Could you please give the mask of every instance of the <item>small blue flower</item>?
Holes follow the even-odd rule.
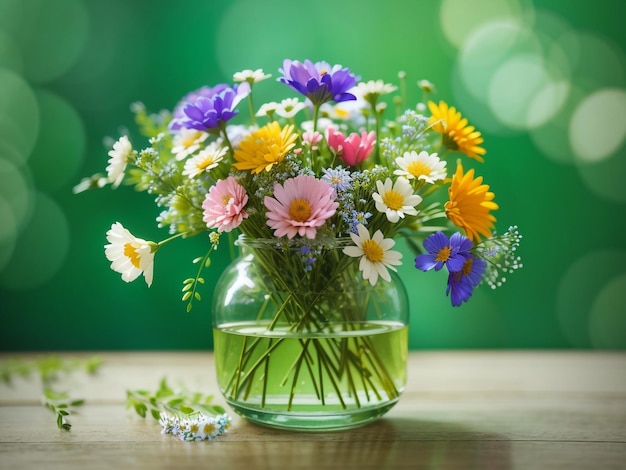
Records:
[[[330,185],[339,193],[350,189],[352,182],[352,178],[349,171],[341,167],[335,168],[328,168],[323,170],[324,175],[320,178],[326,182]]]
[[[449,273],[447,284],[446,295],[451,296],[451,302],[453,306],[459,306],[470,298],[473,292],[473,289],[479,285],[481,281],[486,268],[486,263],[483,259],[475,257],[470,254],[466,256],[462,269],[458,271]]]
[[[437,232],[424,239],[424,247],[429,253],[418,255],[415,259],[416,268],[426,271],[434,269],[438,272],[445,264],[449,272],[460,271],[463,267],[470,250],[473,245],[471,240],[457,232],[449,238],[442,232]]]

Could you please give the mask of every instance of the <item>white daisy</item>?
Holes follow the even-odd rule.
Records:
[[[360,257],[359,268],[363,275],[363,278],[369,281],[373,287],[376,283],[379,276],[387,281],[392,280],[387,269],[397,271],[394,265],[400,265],[402,256],[400,252],[390,249],[395,245],[395,241],[391,238],[385,239],[381,231],[377,230],[371,238],[367,229],[363,224],[358,224],[357,227],[358,234],[350,233],[351,237],[356,246],[348,246],[343,249],[343,253],[351,257]]]
[[[213,141],[211,144],[202,150],[196,155],[185,162],[184,170],[182,174],[191,178],[193,178],[217,166],[220,161],[222,160],[228,149]]]
[[[371,81],[357,83],[357,87],[358,93],[369,103],[376,103],[379,97],[383,95],[391,93],[397,90],[397,87],[391,84],[387,84],[382,81],[384,80],[369,80]]]
[[[105,254],[108,260],[111,261],[111,269],[121,274],[124,281],[130,282],[136,279],[142,272],[149,288],[153,278],[153,270],[154,254],[158,245],[152,242],[148,242],[134,236],[117,221],[106,234],[109,244],[105,246]]]
[[[380,180],[376,182],[378,192],[372,194],[377,210],[386,214],[388,220],[393,223],[397,222],[406,215],[417,215],[418,211],[414,208],[423,200],[420,196],[413,193],[413,188],[407,179],[403,177],[399,177],[394,184],[390,178],[387,178],[383,184]]]
[[[284,118],[290,119],[294,117],[300,111],[306,108],[306,104],[300,101],[296,98],[288,98],[282,100],[275,110],[276,114]]]
[[[107,167],[106,168],[108,181],[111,182],[113,187],[117,187],[122,181],[124,177],[124,172],[129,160],[129,158],[133,151],[132,146],[127,136],[123,136],[113,144],[113,149],[108,152],[109,158]]]
[[[271,102],[263,103],[255,115],[255,116],[260,117],[266,117],[266,116],[271,118],[272,116],[276,111],[280,105],[279,103],[275,102]]]
[[[200,148],[202,143],[208,138],[209,134],[200,130],[192,129],[182,128],[174,135],[172,152],[175,156],[176,160],[182,160],[195,152]]]
[[[432,184],[436,181],[445,179],[447,175],[446,166],[446,161],[439,159],[437,153],[430,154],[426,151],[419,152],[412,151],[410,152],[405,152],[402,157],[398,157],[395,161],[400,168],[399,170],[395,170],[394,174],[403,176],[409,179],[416,179],[425,181]]]
[[[264,74],[263,69],[259,69],[253,70],[247,69],[240,72],[236,72],[233,76],[233,82],[238,83],[247,82],[251,84],[257,83],[271,77],[271,74]]]

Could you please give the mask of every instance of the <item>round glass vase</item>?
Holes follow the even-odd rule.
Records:
[[[405,386],[408,349],[408,299],[405,287],[394,271],[389,282],[381,279],[373,286],[362,277],[358,258],[350,258],[341,251],[353,242],[349,239],[338,239],[325,243],[325,247],[297,246],[295,242],[240,238],[236,241],[242,254],[223,272],[215,287],[213,303],[214,354],[219,388],[229,405],[237,414],[255,423],[278,428],[307,431],[322,431],[348,429],[366,424],[379,418],[397,403]]]

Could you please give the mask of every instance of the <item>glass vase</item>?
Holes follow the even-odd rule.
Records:
[[[237,242],[242,253],[223,273],[215,287],[213,302],[214,354],[219,388],[230,407],[239,415],[257,424],[293,430],[320,431],[348,429],[374,421],[391,409],[399,400],[406,382],[406,364],[408,352],[408,298],[404,285],[394,271],[389,282],[379,278],[374,286],[364,279],[359,269],[359,261],[344,254],[342,248],[352,243],[350,239],[336,239],[319,246],[297,245],[293,243],[241,238]]]

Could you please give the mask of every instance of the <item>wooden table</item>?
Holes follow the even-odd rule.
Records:
[[[348,432],[322,433],[295,433],[272,430],[248,423],[234,416],[231,431],[216,441],[183,442],[170,435],[162,435],[157,421],[144,420],[125,407],[126,389],[155,389],[163,376],[173,385],[182,383],[190,389],[215,393],[217,403],[224,404],[215,386],[212,354],[179,352],[137,353],[114,352],[98,354],[105,360],[97,376],[71,375],[72,395],[87,399],[73,419],[71,432],[57,430],[53,414],[41,405],[41,389],[38,380],[17,379],[11,387],[0,383],[0,469],[25,470],[122,468],[239,469],[445,469],[626,469],[626,352],[477,351],[457,352],[411,352],[409,365],[409,382],[400,403],[380,421]],[[91,357],[93,353],[61,355],[65,357]],[[0,353],[0,361],[15,356]]]

